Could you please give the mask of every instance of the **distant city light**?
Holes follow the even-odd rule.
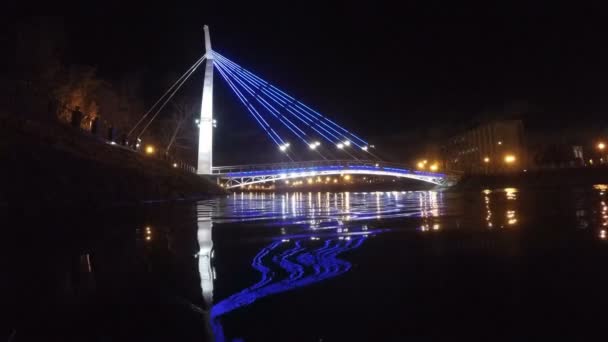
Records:
[[[601,142],[600,141],[597,145],[597,148],[600,150],[604,150],[606,146],[605,143]]]
[[[502,145],[502,141],[498,141],[497,145],[498,143],[498,145]]]
[[[361,149],[364,151],[367,151],[368,149],[368,147],[367,146],[363,146]]]
[[[347,141],[344,141],[344,145],[346,146],[350,146],[351,142],[349,140],[345,140]]]
[[[344,178],[346,180],[350,180],[351,178],[351,176],[349,175],[345,175]]]
[[[155,147],[151,145],[147,145],[145,151],[146,154],[151,154],[155,153]]]
[[[344,144],[342,143],[338,143],[337,146],[339,149],[343,149],[344,148]]]
[[[484,162],[485,163],[489,163],[490,162],[490,158],[486,156],[486,158],[485,156],[483,160]]]
[[[315,143],[310,143],[309,146],[310,149],[314,150],[316,149],[318,145]]]
[[[437,171],[438,169],[438,165],[436,164],[434,164],[430,166],[430,170],[433,171]]]
[[[177,168],[178,164],[177,163],[173,163],[173,167],[176,168]]]
[[[419,162],[418,161],[417,166],[419,169],[424,169],[425,165],[423,162]]]
[[[504,159],[505,163],[506,163],[510,164],[515,162],[516,161],[516,157],[513,155],[506,155]]]
[[[317,146],[319,146],[321,143],[318,141],[317,140],[314,144]]]

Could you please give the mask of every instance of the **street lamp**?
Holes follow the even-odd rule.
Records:
[[[425,166],[423,162],[419,162],[418,161],[417,166],[419,169],[424,169],[424,165]]]
[[[604,150],[606,146],[605,143],[601,142],[600,141],[597,145],[597,148],[600,150]]]
[[[145,153],[149,155],[151,155],[155,153],[155,147],[151,145],[147,145],[145,149]]]
[[[483,160],[484,162],[485,163],[489,163],[490,162],[490,158],[486,156],[486,158],[485,156]]]
[[[516,157],[513,155],[512,155],[508,154],[510,155],[506,155],[504,159],[505,163],[510,164],[514,163],[516,161]]]
[[[433,164],[430,166],[430,170],[432,171],[436,171],[438,170],[438,166],[437,164]]]

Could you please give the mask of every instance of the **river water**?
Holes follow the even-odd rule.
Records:
[[[115,209],[89,214],[76,213],[32,214],[9,227],[3,295],[5,319],[3,333],[17,341],[34,340],[117,341],[149,340],[200,341],[333,341],[440,340],[457,338],[504,340],[538,337],[567,337],[579,339],[605,333],[608,286],[607,269],[608,185],[598,184],[580,188],[532,190],[509,188],[464,192],[445,191],[241,193],[195,203],[151,204],[144,207]]]

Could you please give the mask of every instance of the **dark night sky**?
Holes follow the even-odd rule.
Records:
[[[210,24],[213,46],[217,50],[364,136],[382,143],[432,137],[433,131],[468,122],[484,113],[519,112],[529,128],[538,129],[571,126],[572,119],[597,126],[607,127],[604,113],[608,108],[608,19],[605,8],[560,6],[550,2],[535,6],[461,4],[433,1],[407,2],[389,7],[378,2],[305,3],[298,5],[285,1],[275,5],[255,3],[243,7],[235,1],[221,6],[209,6],[201,1],[194,5],[175,5],[164,2],[161,8],[89,6],[66,20],[69,42],[67,62],[97,65],[101,77],[113,78],[138,68],[147,72],[150,93],[161,92],[154,84],[162,84],[170,71],[178,72],[186,69],[203,51],[202,25]],[[227,91],[218,76],[216,80],[218,121],[224,116],[231,123],[224,126],[248,136],[253,124]],[[194,78],[187,91],[196,94],[200,91],[200,76]]]

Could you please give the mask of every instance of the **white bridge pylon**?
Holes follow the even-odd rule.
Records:
[[[205,50],[206,62],[202,97],[199,135],[198,154],[197,174],[208,175],[212,174],[213,140],[213,68],[213,53],[212,53],[209,29],[207,25],[204,26],[205,44]]]

